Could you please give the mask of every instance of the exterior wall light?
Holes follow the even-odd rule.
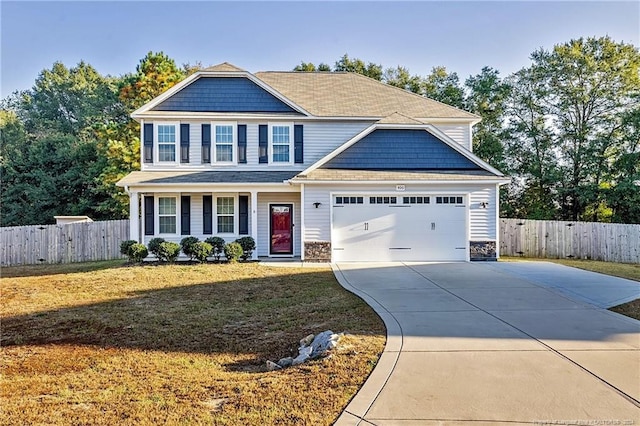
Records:
[[[319,208],[320,204],[321,205],[323,204],[320,202],[314,202],[313,204],[315,208]]]

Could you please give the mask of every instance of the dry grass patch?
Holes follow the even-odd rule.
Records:
[[[151,266],[123,268],[111,263],[65,266],[63,271],[50,267],[3,269],[1,317],[2,415],[5,424],[331,424],[371,372],[384,345],[384,326],[375,313],[359,299],[341,288],[328,268],[271,268],[257,264]],[[328,329],[349,332],[331,358],[276,372],[266,372],[265,361],[293,355],[300,337]]]

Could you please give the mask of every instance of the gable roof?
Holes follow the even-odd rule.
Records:
[[[246,70],[240,68],[234,65],[227,62],[224,62],[219,64],[205,68],[203,71],[214,72],[246,72]]]
[[[410,130],[421,130],[426,132],[433,136],[443,144],[452,149],[478,167],[491,173],[496,176],[503,177],[502,173],[478,157],[431,124],[423,124],[419,125],[413,124],[392,124],[374,123],[334,150],[301,172],[298,176],[306,176],[310,173],[322,167],[325,168],[328,163],[374,132],[379,129]]]
[[[418,120],[397,112],[394,113],[381,119],[376,123],[380,124],[426,124],[419,120]]]
[[[477,121],[481,117],[445,104],[381,82],[359,74],[346,72],[258,72],[254,75],[313,115],[318,116],[343,117],[387,117],[397,112],[412,118],[457,118]]]

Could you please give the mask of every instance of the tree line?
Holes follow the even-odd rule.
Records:
[[[404,66],[388,67],[344,55],[332,65],[301,62],[293,71],[356,72],[385,83],[434,99],[479,115],[483,120],[474,127],[473,145],[474,153],[510,177],[512,182],[501,190],[501,215],[505,217],[640,223],[640,53],[637,47],[603,37],[577,39],[554,46],[551,50],[539,49],[531,53],[529,66],[503,78],[497,69],[488,67],[462,81],[457,74],[441,66],[433,67],[427,75],[413,74]],[[40,73],[31,89],[13,94],[2,101],[0,112],[2,188],[0,210],[2,226],[48,223],[58,214],[86,214],[96,219],[128,218],[128,198],[114,183],[132,170],[139,170],[139,125],[129,117],[130,113],[200,68],[201,64],[179,66],[165,54],[148,52],[133,72],[119,77],[104,76],[83,61],[70,69],[60,62]]]

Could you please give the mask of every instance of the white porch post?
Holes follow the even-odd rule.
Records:
[[[258,238],[258,197],[257,191],[251,191],[251,198],[250,202],[251,214],[251,235],[254,240],[256,244],[256,248],[252,254],[252,259],[257,261],[258,255],[258,249],[259,245]]]
[[[130,232],[129,238],[138,242],[140,242],[140,208],[139,193],[133,191],[129,193],[130,201]]]
[[[301,237],[300,242],[301,248],[300,253],[301,261],[305,261],[305,203],[304,184],[300,184],[300,206],[301,212],[300,210],[301,215],[300,232]]]

